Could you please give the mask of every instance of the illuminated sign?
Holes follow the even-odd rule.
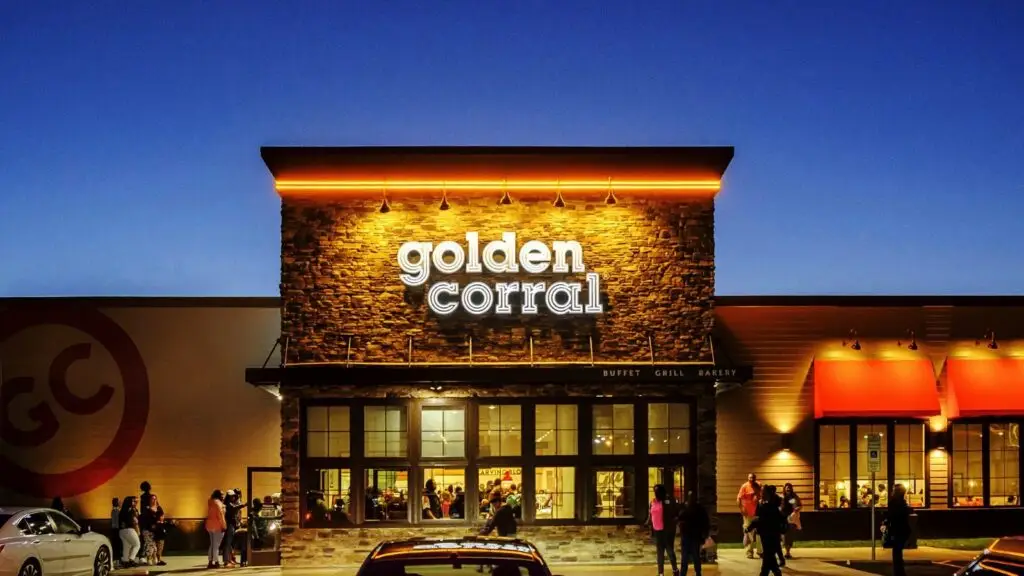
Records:
[[[446,275],[460,273],[481,274],[485,271],[500,275],[576,274],[585,273],[586,298],[583,293],[583,283],[574,281],[536,282],[513,281],[496,283],[492,286],[482,281],[471,281],[463,287],[455,281],[437,281],[426,289],[428,307],[438,315],[450,315],[461,307],[467,312],[477,316],[492,313],[499,315],[513,315],[512,298],[518,294],[520,315],[538,315],[538,302],[542,299],[547,309],[555,315],[601,314],[604,310],[600,300],[600,276],[594,272],[587,272],[583,259],[583,249],[578,241],[553,241],[550,246],[538,240],[529,240],[517,249],[516,232],[503,232],[500,240],[489,241],[481,251],[479,233],[468,231],[465,235],[466,248],[454,241],[442,241],[435,246],[429,242],[410,241],[403,244],[397,253],[401,282],[410,287],[426,286],[433,270]]]

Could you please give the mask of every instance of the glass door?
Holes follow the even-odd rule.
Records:
[[[654,486],[658,484],[664,485],[670,498],[681,504],[685,498],[685,471],[684,467],[678,466],[671,466],[669,467],[652,467],[648,468],[648,503],[654,499]]]
[[[262,467],[250,467],[247,471],[247,500],[248,506],[245,510],[246,530],[246,552],[248,564],[252,566],[268,566],[281,565],[281,526],[282,514],[280,500],[280,494],[282,482],[282,472],[280,468]]]

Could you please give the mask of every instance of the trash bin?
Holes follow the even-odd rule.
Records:
[[[906,549],[916,549],[918,546],[918,515],[913,513],[909,515],[910,536],[906,544]]]

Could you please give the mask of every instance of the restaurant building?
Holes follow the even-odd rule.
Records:
[[[0,478],[5,502],[63,496],[83,517],[107,517],[110,497],[133,493],[141,479],[151,480],[169,514],[181,519],[183,546],[212,489],[237,486],[280,507],[281,538],[274,548],[285,565],[357,563],[381,538],[474,533],[483,524],[485,492],[496,486],[520,495],[521,534],[538,544],[550,560],[639,561],[651,553],[643,523],[654,484],[663,483],[677,498],[693,490],[712,513],[718,541],[740,540],[736,492],[750,471],[769,484],[793,483],[805,506],[803,538],[865,539],[870,537],[869,485],[883,507],[895,483],[906,485],[924,537],[999,535],[1012,532],[1019,514],[1020,420],[1024,411],[1024,297],[714,297],[714,200],[733,154],[732,148],[263,148],[262,153],[282,201],[280,299],[0,299],[3,464],[16,472]]]

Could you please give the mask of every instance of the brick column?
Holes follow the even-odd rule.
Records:
[[[711,533],[716,535],[718,526],[717,504],[717,424],[715,391],[713,384],[707,384],[697,399],[697,473],[698,497],[709,513],[711,521]]]

